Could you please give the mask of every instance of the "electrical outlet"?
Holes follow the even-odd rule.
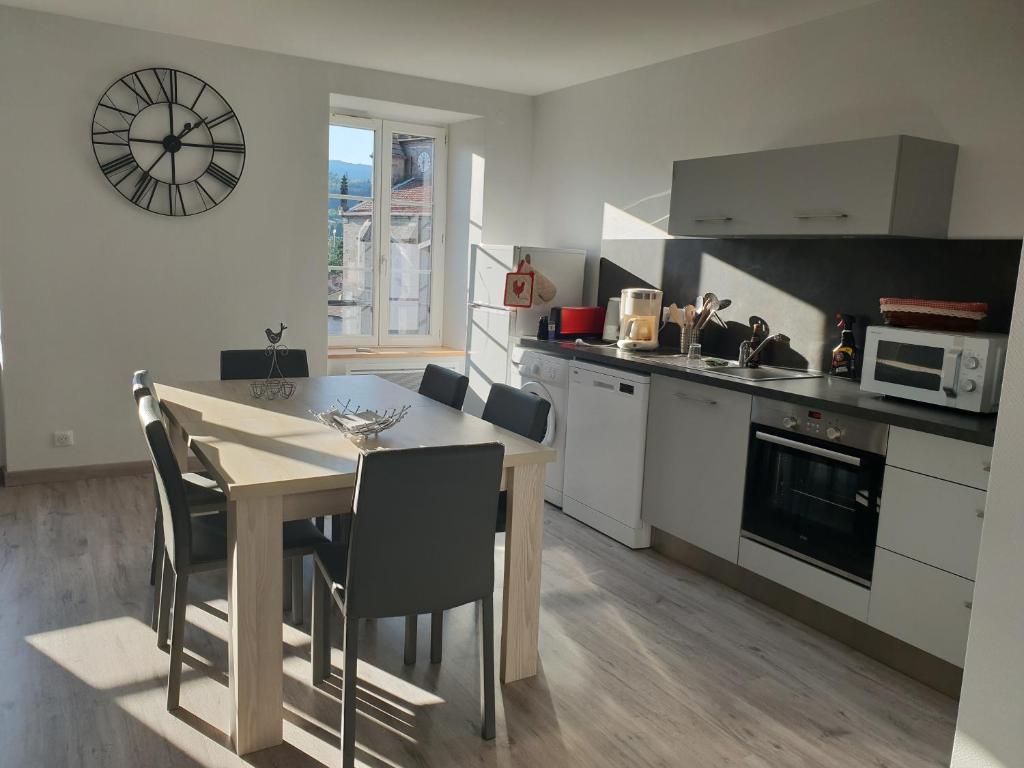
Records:
[[[62,430],[53,433],[53,441],[55,447],[69,447],[74,445],[74,432],[70,430]]]

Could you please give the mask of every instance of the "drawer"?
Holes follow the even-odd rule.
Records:
[[[794,591],[861,621],[867,620],[870,594],[868,589],[807,563],[745,538],[741,538],[739,545],[739,565]]]
[[[876,552],[868,618],[871,626],[960,667],[963,667],[970,621],[974,582],[878,547]]]
[[[894,466],[980,489],[987,489],[993,448],[903,428],[893,427],[890,431],[887,455],[887,466]]]
[[[894,467],[887,467],[885,476],[877,541],[878,546],[973,580],[975,577],[986,496],[983,491]]]

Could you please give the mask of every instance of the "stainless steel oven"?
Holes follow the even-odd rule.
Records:
[[[741,535],[864,586],[870,586],[874,556],[889,426],[817,409],[756,397],[753,404]]]

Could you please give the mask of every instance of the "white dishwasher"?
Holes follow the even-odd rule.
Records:
[[[650,527],[640,519],[650,380],[649,375],[575,361],[570,370],[563,501],[564,512],[631,548],[643,548],[650,546]]]

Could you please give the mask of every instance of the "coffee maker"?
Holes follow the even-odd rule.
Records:
[[[658,337],[662,312],[663,291],[651,288],[628,288],[621,291],[619,311],[619,331],[617,345],[622,350],[654,350],[658,348]]]

